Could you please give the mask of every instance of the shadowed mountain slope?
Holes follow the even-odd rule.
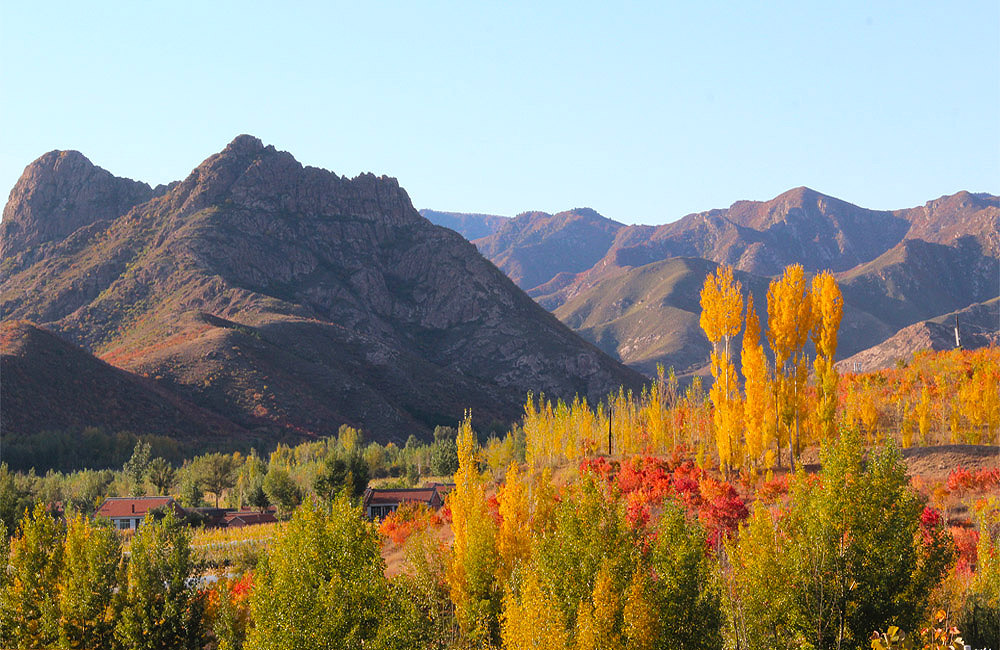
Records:
[[[321,169],[301,166],[292,156],[242,135],[162,194],[116,217],[92,222],[50,246],[30,265],[3,262],[13,270],[0,285],[0,314],[41,322],[117,366],[153,377],[163,386],[243,426],[276,433],[330,433],[343,423],[361,426],[382,440],[404,440],[412,431],[425,432],[437,424],[454,423],[469,406],[479,422],[516,417],[527,390],[568,397],[576,393],[595,398],[620,385],[638,387],[642,378],[589,345],[528,298],[463,238],[420,217],[395,179],[365,174],[351,180]]]

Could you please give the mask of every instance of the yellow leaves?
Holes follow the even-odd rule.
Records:
[[[569,638],[563,617],[553,598],[543,589],[537,571],[528,571],[520,588],[520,598],[516,597],[513,590],[508,589],[503,600],[503,610],[501,631],[504,647],[508,650],[567,650]]]
[[[768,340],[776,358],[776,365],[780,367],[796,352],[803,347],[812,328],[812,306],[810,290],[806,282],[802,266],[797,264],[786,268],[780,280],[774,280],[770,283],[767,295],[768,309]]]
[[[496,526],[487,508],[486,483],[479,471],[475,453],[475,438],[471,425],[471,414],[467,413],[458,430],[457,441],[459,468],[454,476],[455,486],[448,499],[452,514],[452,528],[454,535],[453,552],[448,574],[449,587],[461,633],[468,639],[489,640],[496,621],[496,607],[499,593],[496,581]]]
[[[746,320],[741,357],[745,398],[743,412],[745,431],[746,452],[753,466],[758,465],[765,450],[773,438],[767,421],[772,401],[770,383],[768,379],[766,359],[760,339],[760,323],[752,301],[748,299]]]
[[[530,505],[527,484],[520,472],[516,463],[511,463],[506,475],[506,482],[498,492],[498,507],[501,521],[497,535],[497,549],[498,557],[497,576],[501,584],[506,584],[518,563],[526,560],[530,553],[531,538],[530,517]]]
[[[659,622],[656,617],[654,607],[649,596],[650,589],[649,578],[643,570],[635,573],[628,590],[623,613],[624,619],[624,634],[626,639],[625,648],[629,650],[649,650],[654,647],[659,635]]]
[[[701,326],[712,343],[711,370],[714,380],[710,395],[714,408],[715,441],[721,468],[726,469],[739,463],[738,442],[742,425],[742,412],[734,366],[730,357],[729,339],[739,333],[742,323],[743,300],[740,283],[733,280],[732,268],[720,265],[716,274],[707,276],[701,294]]]
[[[707,276],[701,292],[701,308],[700,325],[713,345],[725,338],[732,337],[739,333],[742,323],[742,312],[743,304],[741,290],[741,284],[733,279],[733,271],[731,267],[723,265],[718,268],[716,273]]]

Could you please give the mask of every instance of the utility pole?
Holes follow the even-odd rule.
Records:
[[[609,400],[608,417],[609,422],[608,431],[608,456],[610,457],[612,453],[612,425],[613,407]]]
[[[960,337],[959,318],[958,314],[956,314],[955,317],[954,336],[955,334],[955,349],[962,349],[961,341]]]

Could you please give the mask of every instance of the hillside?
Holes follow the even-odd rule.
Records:
[[[0,402],[3,406],[2,423],[4,435],[34,435],[46,430],[79,434],[86,427],[95,426],[111,433],[122,431],[169,436],[185,440],[236,439],[245,437],[247,432],[241,427],[176,396],[155,382],[111,366],[57,336],[26,321],[0,321]]]
[[[485,254],[529,290],[529,295],[598,346],[649,375],[658,362],[692,371],[708,363],[708,344],[697,325],[697,311],[682,306],[696,297],[700,284],[686,296],[660,290],[677,282],[678,267],[662,262],[680,259],[727,263],[761,280],[753,282],[760,312],[768,278],[780,273],[787,264],[800,263],[810,272],[835,271],[845,296],[845,316],[840,335],[839,354],[843,358],[877,345],[912,324],[1000,296],[1000,197],[962,192],[928,202],[922,207],[891,211],[869,210],[800,186],[768,201],[739,201],[727,209],[696,213],[664,226],[624,226],[614,229],[614,237],[568,238],[561,228],[534,228],[531,241],[508,238],[505,248],[496,246],[500,233],[476,242]],[[511,264],[510,259],[531,256],[533,251],[555,248],[560,241],[562,256],[534,254],[544,260],[546,274],[527,276]],[[588,262],[601,247],[606,251],[593,265],[582,271],[558,262],[575,251]],[[533,218],[526,216],[521,230],[528,230]],[[531,287],[531,282],[546,275],[551,277]]]
[[[250,136],[241,136],[166,191],[112,219],[93,211],[90,222],[62,239],[39,247],[11,241],[0,292],[0,312],[8,319],[30,319],[66,337],[118,367],[154,378],[161,385],[241,426],[272,435],[329,433],[344,423],[361,426],[382,440],[404,440],[412,432],[427,432],[436,424],[453,424],[471,407],[479,422],[516,417],[528,390],[569,397],[577,393],[595,398],[620,385],[638,387],[642,378],[584,342],[519,290],[463,238],[420,217],[395,179],[367,174],[351,179],[308,166]],[[50,216],[33,201],[33,179],[52,173],[49,154],[30,166],[8,205],[26,223],[42,223]]]
[[[967,350],[993,345],[1000,345],[1000,297],[983,303],[978,303],[960,310],[907,326],[877,345],[859,352],[844,359],[837,364],[840,371],[855,371],[868,372],[893,366],[897,361],[907,361],[912,358],[914,353],[921,350],[947,350],[955,347],[954,327],[957,317],[961,334],[961,343]]]
[[[523,289],[527,290],[547,282],[561,272],[576,273],[590,268],[602,258],[615,239],[617,233],[624,225],[606,218],[588,208],[580,208],[552,215],[541,212],[523,213],[504,223],[491,235],[474,241],[481,252]]]

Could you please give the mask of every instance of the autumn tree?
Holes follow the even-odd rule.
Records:
[[[813,326],[812,335],[816,353],[814,364],[817,395],[816,416],[819,438],[823,441],[831,439],[837,430],[835,420],[838,396],[837,391],[839,376],[834,364],[838,331],[843,313],[843,299],[836,281],[831,273],[827,271],[815,276],[812,283]]]
[[[59,604],[57,587],[64,563],[64,527],[48,513],[43,504],[39,503],[21,519],[17,535],[10,542],[9,559],[3,567],[9,574],[0,592],[0,638],[15,648],[39,648],[54,646],[59,636]]]
[[[174,515],[171,510],[163,519],[140,528],[132,539],[125,584],[122,588],[122,611],[116,622],[114,634],[117,643],[124,647],[137,650],[180,650],[201,646],[204,639],[203,604],[191,580],[195,572],[194,560],[190,546],[190,532]]]
[[[274,542],[258,566],[250,602],[252,626],[246,644],[247,650],[293,650],[318,647],[336,649],[396,646],[394,635],[403,631],[384,624],[400,614],[399,603],[394,597],[384,571],[377,534],[372,524],[343,495],[333,501],[329,514],[308,498],[295,512],[287,528]]]
[[[810,291],[801,265],[795,264],[786,268],[782,277],[770,283],[767,295],[768,309],[768,324],[767,337],[775,359],[775,402],[776,422],[775,435],[780,460],[780,443],[782,438],[779,425],[783,425],[791,462],[793,469],[799,445],[799,432],[803,390],[807,376],[807,362],[804,347],[812,327],[812,304]],[[794,434],[791,428],[794,422]]]
[[[739,333],[742,323],[743,300],[740,282],[734,281],[732,267],[720,266],[715,274],[710,274],[706,277],[701,293],[701,309],[700,324],[713,347],[711,358],[711,370],[714,381],[709,394],[715,408],[713,416],[716,434],[716,441],[721,467],[725,471],[737,465],[739,460],[739,432],[742,426],[742,408],[730,348],[732,338]]]
[[[80,516],[69,518],[64,549],[64,568],[58,585],[60,617],[59,628],[60,646],[66,648],[107,648],[113,645],[115,623],[120,613],[121,603],[117,587],[124,582],[121,541],[118,532],[108,524],[94,524]]]
[[[471,425],[471,414],[467,413],[458,430],[457,449],[459,468],[454,476],[455,486],[448,499],[452,515],[452,530],[454,534],[453,554],[448,577],[451,595],[462,636],[469,642],[483,644],[495,641],[499,638],[499,617],[502,593],[497,582],[496,524],[487,509],[486,482],[479,470],[475,452],[475,438]]]
[[[568,648],[569,636],[564,619],[559,608],[554,606],[552,595],[545,589],[536,571],[527,571],[516,594],[512,588],[507,590],[504,597],[501,629],[503,646],[507,650],[564,650]]]
[[[746,324],[743,338],[741,356],[741,367],[744,378],[744,388],[745,396],[743,412],[747,453],[754,468],[758,467],[767,448],[772,440],[772,436],[768,426],[768,416],[772,403],[770,395],[771,387],[768,378],[767,362],[760,336],[760,324],[753,302],[748,299],[747,304]]]

